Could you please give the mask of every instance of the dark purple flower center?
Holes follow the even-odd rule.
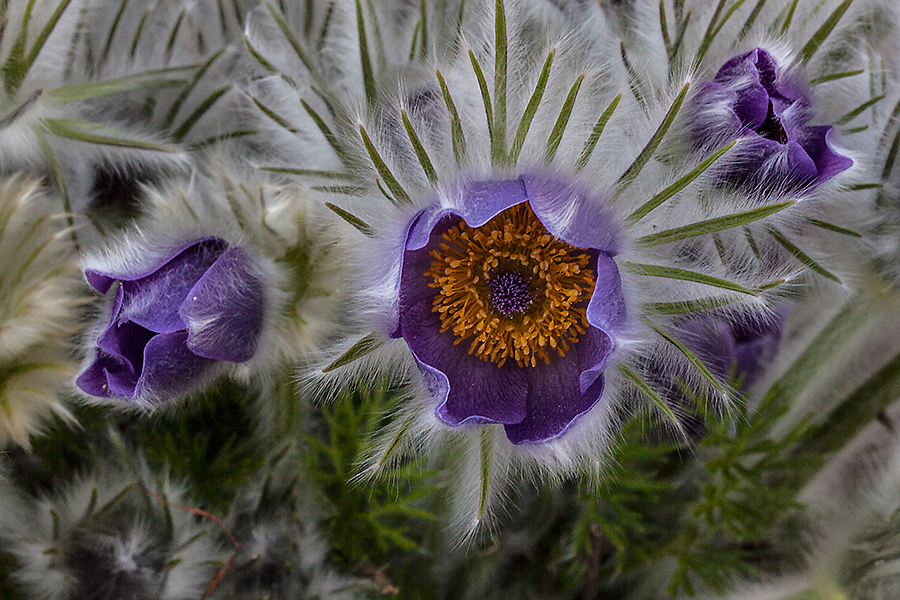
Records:
[[[780,117],[774,113],[773,101],[769,100],[766,117],[762,124],[758,127],[757,132],[762,137],[784,144],[788,143],[789,138],[784,128]]]
[[[502,314],[509,317],[515,314],[524,313],[533,304],[533,296],[528,287],[528,281],[517,269],[500,273],[491,278],[489,282],[490,291],[489,296],[490,302],[493,308]]]

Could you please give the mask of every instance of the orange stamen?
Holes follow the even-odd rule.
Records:
[[[589,267],[590,255],[550,234],[536,216],[528,203],[524,202],[500,213],[484,225],[474,229],[461,222],[444,233],[440,245],[429,253],[434,260],[424,275],[432,280],[427,285],[439,290],[433,301],[433,310],[441,320],[441,332],[451,331],[456,336],[455,345],[470,339],[469,354],[501,366],[511,357],[521,367],[536,366],[539,358],[549,365],[552,351],[563,357],[587,330],[586,308],[595,285],[595,275]],[[527,279],[533,301],[524,313],[508,315],[493,308],[490,300],[490,281],[496,274],[516,270]]]

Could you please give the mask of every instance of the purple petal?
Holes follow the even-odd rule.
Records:
[[[589,334],[583,338],[563,357],[527,370],[528,386],[528,416],[520,423],[505,426],[507,436],[513,444],[541,443],[561,436],[578,417],[591,409],[601,397],[604,386],[604,378],[599,374],[587,389],[582,392],[580,384],[582,363],[594,361],[598,350],[604,344]],[[600,332],[596,332],[601,336],[607,337]]]
[[[124,296],[122,316],[158,333],[169,333],[185,329],[187,325],[177,310],[192,288],[208,269],[212,266],[225,250],[226,246],[222,240],[210,239],[197,242],[184,249],[153,272],[139,279],[123,281]]]
[[[837,154],[832,150],[828,140],[833,130],[833,126],[811,126],[806,128],[804,138],[801,143],[808,154],[815,164],[818,173],[817,182],[824,182],[853,165],[853,160],[845,156]]]
[[[594,290],[587,308],[587,317],[589,324],[608,332],[616,331],[624,325],[626,317],[626,307],[621,285],[621,280],[616,263],[610,255],[600,252],[597,257],[595,276],[596,276]]]
[[[763,85],[756,84],[741,90],[734,101],[733,110],[744,126],[754,130],[760,127],[765,121],[769,110],[770,98]]]
[[[265,291],[253,260],[244,250],[233,247],[225,251],[197,282],[185,299],[179,311],[187,325],[189,333],[187,344],[191,351],[205,358],[238,362],[245,362],[254,356],[262,330],[265,308]]]
[[[425,300],[407,309],[400,318],[405,340],[419,363],[432,371],[440,385],[437,415],[449,425],[458,425],[469,420],[498,423],[519,423],[526,417],[526,407],[527,386],[524,370],[511,361],[501,367],[468,354],[469,340],[454,344],[457,339],[451,332],[440,333],[440,317],[432,311],[431,301]]]
[[[440,220],[449,215],[456,215],[462,217],[469,227],[478,228],[504,210],[527,200],[524,184],[516,178],[511,180],[493,180],[474,182],[464,182],[457,184],[456,189],[447,192],[450,200],[454,205],[453,209],[434,205],[420,212],[411,222],[404,247],[407,250],[417,250],[423,248],[429,242],[434,227]]]
[[[457,215],[444,213],[443,218],[435,225],[430,239],[427,244],[417,250],[411,250],[403,253],[399,298],[399,309],[401,313],[408,308],[426,299],[430,301],[438,292],[437,288],[429,287],[428,283],[433,279],[424,275],[430,268],[433,259],[430,254],[432,250],[437,248],[442,241],[442,234],[463,220]],[[393,337],[400,337],[403,329],[399,325]]]
[[[144,345],[156,334],[130,321],[124,322],[111,324],[98,340],[98,347],[107,354],[118,359],[129,372],[136,377],[141,371],[143,360]]]
[[[786,146],[786,163],[783,171],[785,180],[794,183],[799,186],[810,183],[815,181],[817,177],[817,170],[816,165],[804,148],[797,141],[791,141]]]
[[[92,269],[87,269],[84,273],[89,284],[100,293],[105,294],[110,288],[114,282],[118,280],[117,278],[111,277]]]
[[[576,247],[598,249],[613,254],[618,252],[618,228],[614,216],[604,208],[603,199],[583,188],[556,177],[546,175],[528,174],[519,178],[524,184],[529,202],[536,215],[550,233]]]
[[[116,379],[116,383],[122,383],[117,377],[130,377],[130,387],[131,393],[127,392],[129,386],[125,385],[125,396],[132,395],[136,384],[136,378],[133,373],[129,373],[127,368],[123,365],[121,361],[104,353],[98,352],[94,361],[76,380],[76,385],[87,394],[98,397],[111,397],[115,395],[124,395],[112,390],[110,384],[110,379]],[[115,385],[118,390],[121,386]]]
[[[138,381],[138,393],[162,399],[170,398],[185,392],[195,385],[198,378],[215,364],[214,360],[198,356],[189,350],[187,346],[188,333],[183,331],[156,335],[147,343],[144,353],[144,369]]]

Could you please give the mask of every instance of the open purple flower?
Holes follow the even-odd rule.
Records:
[[[245,251],[218,238],[203,238],[180,246],[151,268],[136,269],[86,270],[87,281],[100,292],[105,294],[116,281],[120,282],[104,329],[97,341],[95,359],[75,382],[87,394],[99,397],[116,397],[145,402],[162,401],[188,391],[217,361],[244,362],[253,357],[261,334],[266,297],[258,266]]]
[[[708,150],[724,141],[741,136],[747,137],[744,143],[731,151],[731,158],[724,182],[737,187],[764,191],[796,191],[819,184],[852,166],[852,160],[835,152],[828,141],[832,126],[809,126],[811,102],[797,80],[783,74],[769,53],[759,47],[729,60],[720,68],[713,81],[704,83],[693,101],[691,132],[696,147]]]
[[[405,339],[438,402],[437,417],[453,427],[467,422],[504,424],[508,438],[515,444],[544,442],[561,436],[574,420],[591,409],[600,399],[604,386],[603,369],[616,344],[615,334],[625,321],[625,304],[618,270],[613,258],[617,251],[616,228],[597,197],[552,177],[524,175],[514,179],[477,181],[460,184],[445,206],[430,206],[415,217],[408,228],[402,260],[398,325],[394,336]]]

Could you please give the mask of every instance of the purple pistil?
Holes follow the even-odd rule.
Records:
[[[492,277],[489,281],[490,292],[489,297],[492,307],[502,314],[508,317],[525,312],[532,305],[533,297],[528,288],[528,282],[519,271],[513,270],[500,273]]]

